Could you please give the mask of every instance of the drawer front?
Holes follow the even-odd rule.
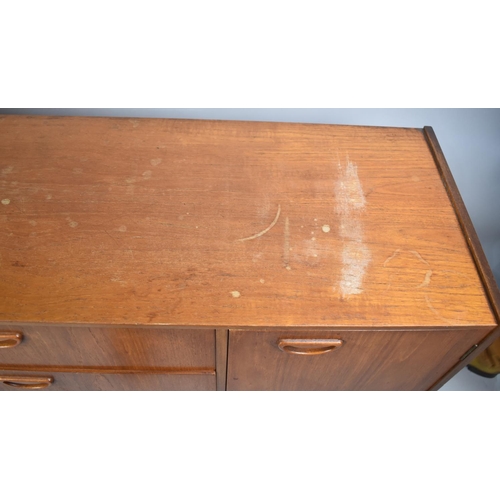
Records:
[[[122,374],[96,373],[36,372],[8,371],[2,370],[0,374],[0,391],[125,391],[207,391],[216,389],[216,382],[215,373],[171,374],[150,374],[136,373]]]
[[[426,390],[458,362],[461,356],[484,336],[484,330],[460,331],[368,331],[308,332],[265,332],[234,330],[229,332],[229,341],[227,390]]]
[[[207,329],[197,330],[181,329],[145,328],[52,327],[25,326],[19,327],[13,326],[0,327],[0,367],[29,365],[42,366],[70,366],[141,368],[215,368],[215,331]]]

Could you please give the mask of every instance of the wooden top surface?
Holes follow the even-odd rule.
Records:
[[[148,119],[76,118],[1,116],[0,121],[0,322],[13,322],[242,326],[440,326],[495,325],[485,293],[455,214],[421,129],[410,129],[271,123]]]

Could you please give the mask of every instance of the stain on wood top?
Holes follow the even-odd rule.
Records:
[[[0,117],[0,321],[7,322],[237,326],[442,326],[495,325],[485,293],[456,216],[421,130],[388,128],[272,123],[151,119],[73,118],[5,116]]]

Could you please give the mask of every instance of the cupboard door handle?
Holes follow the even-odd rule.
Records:
[[[343,341],[339,339],[281,339],[278,343],[279,349],[286,353],[302,355],[318,355],[327,353],[339,348],[343,345]]]
[[[53,377],[42,377],[20,376],[13,375],[11,376],[0,375],[0,382],[10,387],[27,390],[39,390],[48,388],[54,381]]]
[[[7,332],[1,333],[0,331],[0,348],[11,348],[15,347],[21,343],[23,339],[23,334],[16,332]]]

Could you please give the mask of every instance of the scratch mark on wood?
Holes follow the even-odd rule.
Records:
[[[420,254],[418,251],[411,250],[407,252],[409,252],[420,260],[424,264],[429,267],[426,272],[425,276],[421,284],[420,284],[414,288],[421,288],[426,287],[430,284],[433,273],[432,269],[430,269],[430,265]],[[386,267],[388,263],[404,251],[398,248],[383,264],[383,267]],[[389,283],[388,289],[390,287]]]
[[[416,256],[419,260],[428,266],[429,266],[429,263],[424,259],[422,257],[418,251],[411,251],[409,252]]]
[[[236,240],[237,241],[241,242],[248,241],[259,238],[271,230],[277,223],[279,219],[281,212],[281,207],[282,206],[278,205],[278,210],[276,215],[274,219],[270,225],[267,228],[260,232],[256,234],[249,237],[243,238]]]
[[[115,242],[115,243],[119,248],[120,246],[117,240],[106,230],[103,231]]]
[[[290,244],[290,238],[289,219],[287,216],[285,220],[284,233],[284,240],[283,259],[283,263],[284,267],[288,270],[290,270],[289,268]]]
[[[383,265],[383,267],[386,267],[387,264],[399,254],[402,250],[401,249],[397,249],[389,258],[387,258]]]
[[[455,323],[444,317],[435,309],[430,300],[427,294],[425,294],[425,299],[428,306],[431,311],[440,319],[451,325],[453,325],[457,323]]]
[[[422,283],[415,288],[422,288],[428,286],[430,283],[433,272],[432,270],[428,270],[426,273],[426,274]]]

